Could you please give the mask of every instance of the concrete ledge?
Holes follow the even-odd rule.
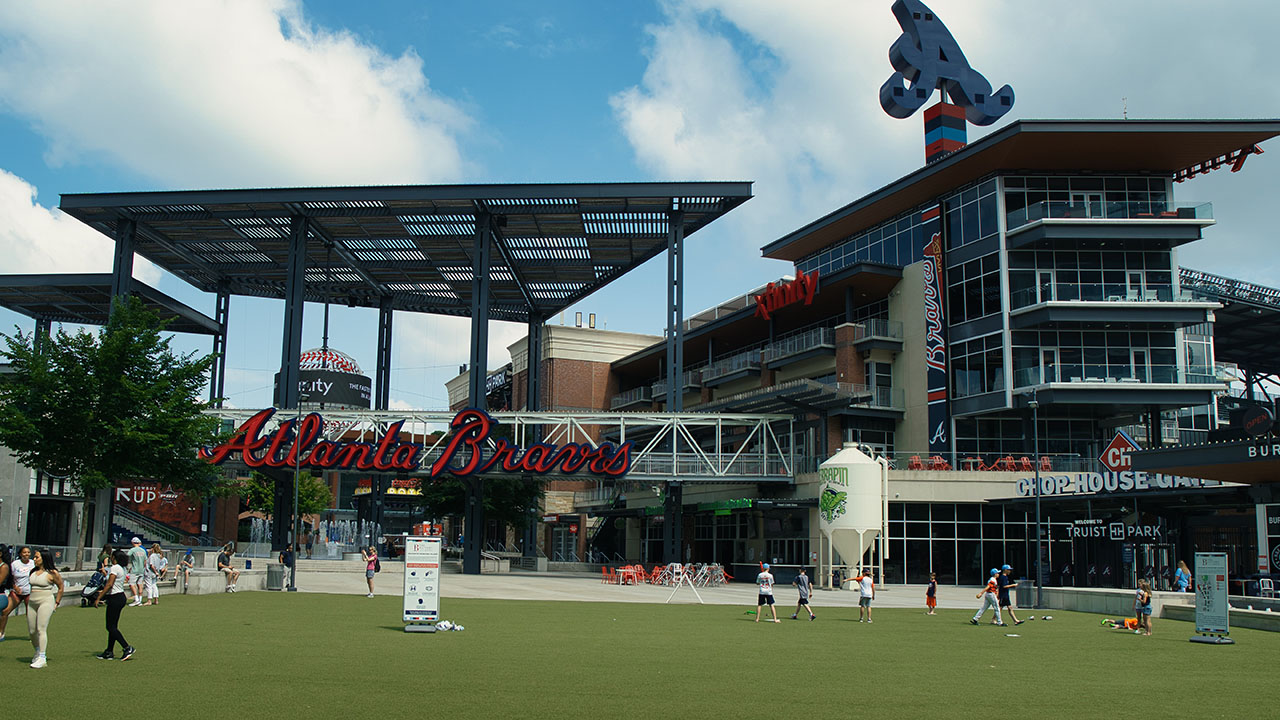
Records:
[[[1124,617],[1133,615],[1135,590],[1128,589],[1073,588],[1047,587],[1042,588],[1043,605],[1049,609],[1076,611]],[[1165,611],[1170,607],[1186,606],[1190,607],[1195,595],[1187,593],[1157,591],[1152,593],[1152,605],[1153,615],[1157,617],[1165,617]]]
[[[1233,607],[1229,613],[1229,623],[1231,627],[1255,629],[1274,632],[1280,632],[1280,613],[1257,610],[1238,609]],[[1194,605],[1182,606],[1170,606],[1164,608],[1164,617],[1169,619],[1195,622],[1195,609]]]

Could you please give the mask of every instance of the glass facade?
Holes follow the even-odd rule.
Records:
[[[1010,309],[1051,301],[1105,301],[1174,300],[1171,255],[1168,250],[1131,250],[1077,249],[1009,251]]]
[[[953,396],[958,398],[1004,390],[1006,386],[1002,333],[998,333],[967,341],[951,344],[951,376],[953,387]]]
[[[1111,217],[1135,217],[1160,213],[1169,206],[1169,179],[1162,177],[1140,176],[1100,177],[1096,176],[1005,176],[1004,181],[1006,222],[1009,229],[1046,216]],[[1067,214],[1056,212],[1059,208]]]

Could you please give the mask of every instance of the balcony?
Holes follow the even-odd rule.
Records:
[[[1174,291],[1172,286],[1140,287],[1123,283],[1099,283],[1091,284],[1047,282],[1036,287],[1019,289],[1010,293],[1011,326],[1015,328],[1033,327],[1056,322],[1095,322],[1167,324],[1183,326],[1207,322],[1211,311],[1220,305],[1188,290]]]
[[[1104,202],[1100,200],[1073,202],[1050,201],[1037,203],[1008,213],[1006,234],[1010,250],[1045,240],[1056,241],[1142,239],[1163,240],[1173,246],[1199,239],[1201,229],[1214,223],[1211,203],[1181,204],[1158,202]]]
[[[763,354],[763,362],[771,369],[780,367],[812,357],[823,355],[834,355],[835,349],[834,330],[830,328],[816,328],[775,342],[766,347]]]
[[[642,406],[647,407],[651,405],[654,399],[651,385],[643,385],[620,393],[611,398],[610,405],[611,410],[619,410],[634,406]]]
[[[1134,366],[1129,364],[1060,364],[1046,369],[1042,379],[1041,368],[1026,368],[1014,371],[1014,387],[1018,388],[1046,384],[1067,382],[1074,383],[1169,384],[1222,385],[1212,366],[1145,365]]]
[[[1062,403],[1176,407],[1211,403],[1214,394],[1224,387],[1211,366],[1200,366],[1105,364],[1060,364],[1043,370],[1037,367],[1013,370],[1014,388],[1037,388],[1041,404]]]
[[[695,390],[702,387],[702,369],[687,370],[682,374],[681,391]],[[667,393],[667,381],[665,378],[651,385],[652,398],[655,400],[665,400]]]
[[[742,378],[753,376],[758,376],[761,370],[761,352],[757,350],[750,350],[714,362],[702,370],[702,384],[707,387],[713,387]]]
[[[884,319],[871,319],[856,323],[854,332],[853,345],[858,351],[863,352],[878,348],[883,348],[898,351],[902,350],[903,336],[903,327],[901,322]]]

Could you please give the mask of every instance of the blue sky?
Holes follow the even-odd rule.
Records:
[[[109,271],[111,244],[56,211],[59,193],[272,186],[465,182],[559,182],[657,180],[752,180],[756,198],[691,239],[686,307],[693,312],[790,272],[787,264],[759,259],[758,247],[920,166],[923,154],[920,119],[894,120],[880,111],[875,92],[890,72],[886,49],[900,34],[886,0],[665,0],[661,2],[303,2],[290,0],[84,1],[0,5],[0,272]],[[1235,2],[1218,9],[1183,0],[1151,5],[1090,0],[1029,6],[1012,0],[937,0],[929,4],[956,35],[970,62],[997,86],[1010,82],[1018,93],[1014,111],[993,128],[970,128],[971,139],[1018,118],[1116,118],[1127,108],[1130,117],[1280,117],[1280,87],[1267,81],[1280,9],[1267,2]],[[1181,253],[1183,264],[1275,286],[1280,284],[1271,201],[1280,179],[1280,151],[1251,159],[1242,174],[1219,173],[1178,186],[1179,200],[1213,200],[1218,224]],[[401,313],[396,318],[392,404],[401,407],[444,407],[444,383],[466,359],[466,321]],[[279,364],[281,303],[235,298],[228,356],[228,396],[238,408],[269,405],[271,377]],[[654,261],[575,308],[596,313],[610,329],[660,333],[663,262]],[[372,374],[376,336],[373,311],[334,308],[331,344],[355,357]],[[211,314],[212,300],[141,262],[135,275]],[[505,361],[505,345],[524,334],[521,327],[494,324],[491,365]],[[307,305],[304,348],[320,345],[320,306]],[[28,319],[0,309],[0,328],[32,327]],[[179,347],[208,351],[207,340],[177,336]]]

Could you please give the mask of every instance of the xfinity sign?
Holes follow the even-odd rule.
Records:
[[[1131,470],[1132,464],[1130,453],[1141,449],[1129,435],[1123,431],[1118,431],[1110,443],[1103,451],[1098,461],[1113,473]]]

